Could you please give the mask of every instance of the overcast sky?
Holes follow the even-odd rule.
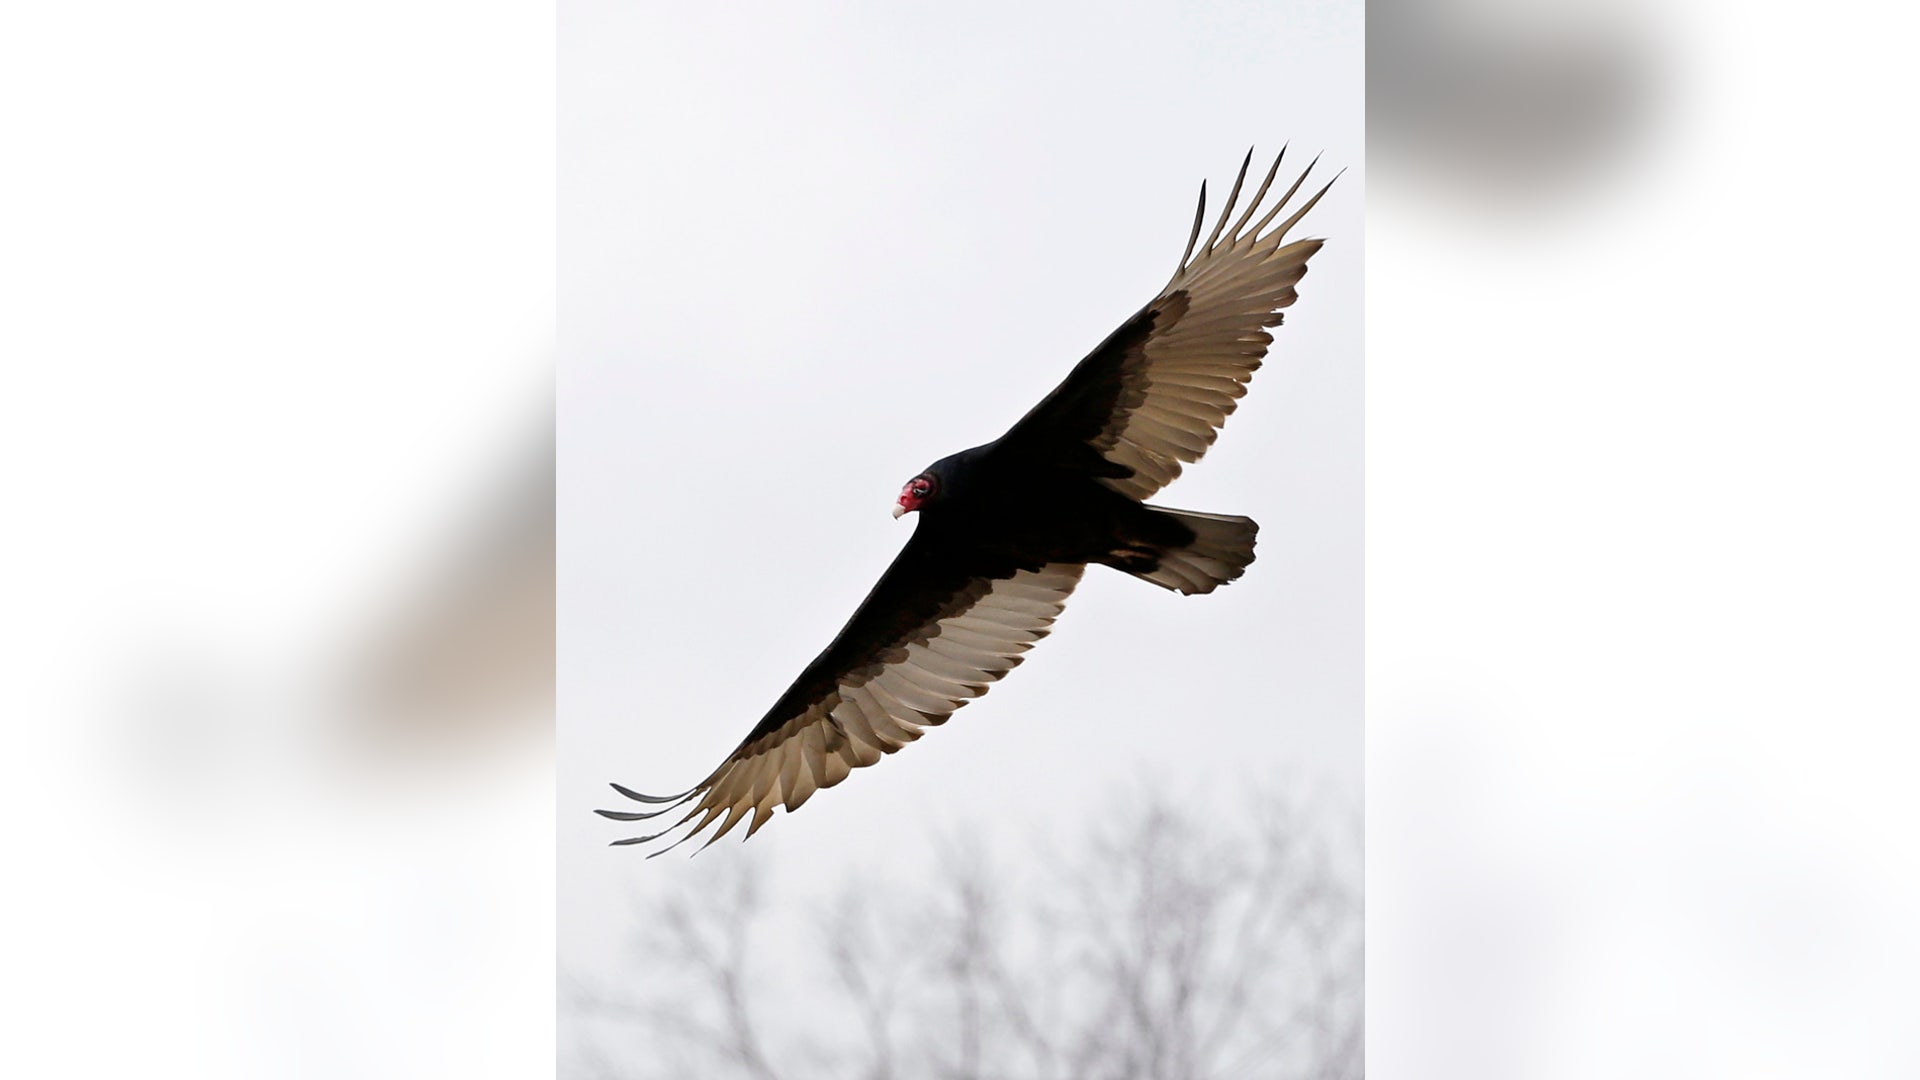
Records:
[[[838,24],[678,28],[673,7],[565,8],[560,51],[543,4],[184,5],[11,5],[0,18],[10,176],[0,431],[14,496],[4,641],[11,855],[3,1075],[536,1075],[551,1060],[551,785],[544,752],[523,749],[506,775],[447,780],[396,763],[377,786],[281,731],[319,715],[301,680],[376,598],[398,601],[397,547],[424,550],[543,406],[553,246],[556,50],[562,62],[563,373],[562,942],[575,967],[613,957],[627,883],[689,880],[731,862],[822,868],[955,821],[1071,828],[1115,777],[1306,757],[1340,774],[1348,619],[1347,510],[1360,174],[1308,222],[1328,237],[1278,352],[1215,453],[1166,494],[1172,504],[1255,514],[1267,525],[1261,563],[1229,591],[1190,601],[1096,574],[1033,662],[954,723],[740,846],[651,864],[599,845],[616,828],[587,815],[606,777],[675,788],[704,772],[836,627],[911,526],[883,517],[897,483],[937,454],[993,435],[1166,277],[1199,176],[1224,181],[1244,143],[1288,138],[1357,165],[1357,17],[1287,5],[1324,25],[1246,27],[1096,9],[1070,27],[1031,10],[912,29],[878,6]],[[1391,36],[1413,9],[1376,0],[1377,136],[1414,141],[1373,154],[1368,213],[1369,1067],[1380,1076],[1920,1076],[1912,974],[1920,965],[1914,656],[1920,654],[1913,294],[1910,102],[1920,97],[1905,35],[1844,32],[1885,21],[1762,5],[1475,0],[1417,5],[1429,34]],[[1514,23],[1594,8],[1652,60],[1633,139],[1556,162],[1552,186],[1524,193],[1475,110],[1576,136],[1527,86],[1540,71],[1593,75],[1590,25],[1535,36]],[[239,720],[228,729],[131,726],[151,671],[188,675],[182,718]]]
[[[1275,775],[1314,777],[1357,801],[1362,767],[1362,30],[1359,4],[1140,5],[774,6],[637,5],[582,1],[560,7],[559,493],[560,937],[563,967],[601,971],[628,934],[631,890],[714,859],[762,859],[823,873],[961,826],[1004,838],[1040,822],[1071,833],[1099,817],[1099,801],[1141,782],[1220,793]],[[591,815],[613,779],[646,791],[682,791],[724,757],[846,619],[913,527],[888,515],[899,485],[937,457],[995,438],[1167,280],[1185,243],[1200,181],[1220,198],[1250,145],[1260,167],[1289,140],[1288,171],[1325,152],[1317,177],[1349,170],[1297,232],[1327,238],[1250,393],[1210,454],[1156,500],[1168,506],[1250,515],[1262,524],[1258,561],[1243,580],[1210,596],[1186,598],[1096,569],[1028,664],[922,741],[767,826],[747,848],[715,847],[693,866],[603,846],[630,831]]]

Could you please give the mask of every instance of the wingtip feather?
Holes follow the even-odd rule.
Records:
[[[1251,146],[1237,175],[1229,195],[1223,205],[1220,217],[1201,251],[1208,251],[1212,249],[1223,231],[1241,192],[1247,172],[1250,166],[1253,152]]]
[[[1185,267],[1196,245],[1205,214],[1207,184],[1203,178],[1200,188],[1198,201],[1187,245],[1176,267],[1176,278]]]
[[[682,801],[698,789],[690,789],[684,792],[669,796],[651,796],[636,791],[616,782],[611,782],[610,786],[617,792],[627,798],[644,803],[655,804],[675,803]]]

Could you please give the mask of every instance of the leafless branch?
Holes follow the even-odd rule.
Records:
[[[757,880],[746,870],[656,906],[647,951],[653,976],[671,974],[672,992],[640,1003],[575,991],[569,1021],[638,1034],[649,1048],[674,1047],[679,1066],[701,1076],[784,1080],[816,1061],[821,1076],[892,1080],[1219,1080],[1255,1076],[1287,1080],[1353,1080],[1363,1075],[1357,830],[1337,813],[1293,797],[1253,798],[1247,817],[1222,824],[1152,800],[1047,859],[1010,862],[975,841],[940,844],[937,874],[918,890],[888,890],[852,881],[813,920],[830,979],[817,983],[832,999],[807,1003],[837,1020],[812,1027],[756,1009],[750,972],[779,958],[754,953],[764,912]],[[604,1066],[619,1056],[602,1046],[595,1075],[622,1075]]]

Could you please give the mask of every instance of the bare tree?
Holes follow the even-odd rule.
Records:
[[[824,977],[780,982],[812,988],[804,1003],[771,1000],[753,945],[770,923],[750,861],[734,860],[720,889],[670,897],[652,911],[642,945],[649,997],[573,988],[569,1021],[583,1070],[604,1077],[696,1076],[788,1080],[810,1077],[927,1080],[1355,1080],[1362,1075],[1362,952],[1357,824],[1300,799],[1267,797],[1243,819],[1204,822],[1164,801],[1147,801],[1063,851],[1011,865],[976,841],[941,844],[938,875],[925,887],[899,891],[851,880],[813,919],[807,939],[819,942]]]

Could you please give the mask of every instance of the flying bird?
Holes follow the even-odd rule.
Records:
[[[687,808],[669,828],[613,843],[642,844],[692,826],[656,856],[718,825],[702,849],[747,820],[749,838],[782,806],[791,814],[813,795],[920,738],[1011,670],[1047,634],[1089,564],[1108,566],[1180,594],[1207,593],[1240,577],[1253,560],[1257,525],[1248,517],[1170,509],[1144,503],[1210,447],[1261,362],[1310,259],[1324,244],[1319,238],[1286,242],[1286,235],[1331,187],[1331,181],[1275,227],[1268,228],[1305,182],[1312,164],[1250,228],[1284,158],[1284,149],[1230,230],[1227,226],[1247,175],[1250,151],[1214,228],[1199,242],[1207,206],[1204,183],[1186,247],[1167,286],[1072,369],[1063,382],[995,441],[942,458],[904,484],[892,514],[919,514],[910,539],[845,626],[722,763],[695,786],[675,796],[650,796],[614,783],[615,791],[652,809],[596,812],[617,821],[644,820]]]

